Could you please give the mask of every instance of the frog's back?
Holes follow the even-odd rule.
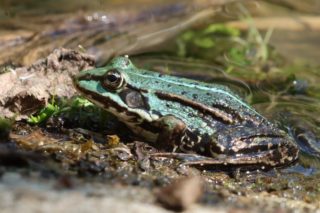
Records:
[[[176,76],[164,75],[159,73],[142,70],[130,69],[130,80],[132,85],[136,85],[140,88],[148,88],[149,93],[154,93],[156,96],[179,103],[184,102],[183,106],[188,105],[192,105],[193,103],[197,103],[198,109],[204,107],[208,110],[221,111],[217,113],[231,114],[229,113],[237,114],[237,117],[241,117],[244,119],[249,116],[254,117],[259,120],[264,118],[260,115],[251,107],[238,95],[227,87],[222,85],[201,82],[189,79],[174,77]],[[156,102],[154,108],[159,107],[159,102]]]
[[[217,104],[221,103],[223,104],[222,100],[231,101],[235,101],[239,104],[250,108],[237,94],[232,91],[227,87],[222,85],[202,82],[190,79],[182,78],[141,69],[135,67],[128,58],[124,57],[119,57],[114,59],[111,63],[111,67],[119,67],[123,69],[130,77],[127,79],[130,81],[131,85],[135,85],[139,88],[148,88],[148,90],[156,92],[157,91],[161,91],[165,93],[173,93],[191,100],[197,101],[209,106],[213,104]]]

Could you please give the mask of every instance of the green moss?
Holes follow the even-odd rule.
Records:
[[[51,102],[37,113],[37,115],[32,115],[28,118],[27,122],[31,124],[37,124],[41,123],[45,121],[52,116],[60,112],[61,109],[60,108],[55,102],[54,97]]]

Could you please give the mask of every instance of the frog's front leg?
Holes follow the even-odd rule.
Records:
[[[172,115],[168,115],[159,119],[154,122],[154,125],[160,129],[159,134],[157,140],[157,146],[162,149],[170,151],[172,151],[175,147],[182,139],[185,134],[186,128],[186,124],[180,119]]]

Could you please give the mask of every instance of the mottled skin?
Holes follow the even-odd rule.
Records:
[[[188,153],[196,159],[191,162],[197,164],[201,163],[223,165],[242,165],[265,166],[271,167],[275,166],[286,165],[297,159],[298,155],[298,149],[292,138],[269,122],[229,89],[221,85],[205,83],[188,79],[165,75],[136,68],[127,57],[119,57],[112,60],[106,67],[83,71],[74,78],[74,84],[77,90],[93,102],[114,114],[134,132],[156,146],[169,151]]]

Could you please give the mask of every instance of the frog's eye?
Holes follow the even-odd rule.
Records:
[[[110,70],[109,70],[104,76],[102,80],[102,85],[106,88],[112,90],[117,90],[121,88],[124,85],[125,81],[123,75],[118,70],[114,69]]]

